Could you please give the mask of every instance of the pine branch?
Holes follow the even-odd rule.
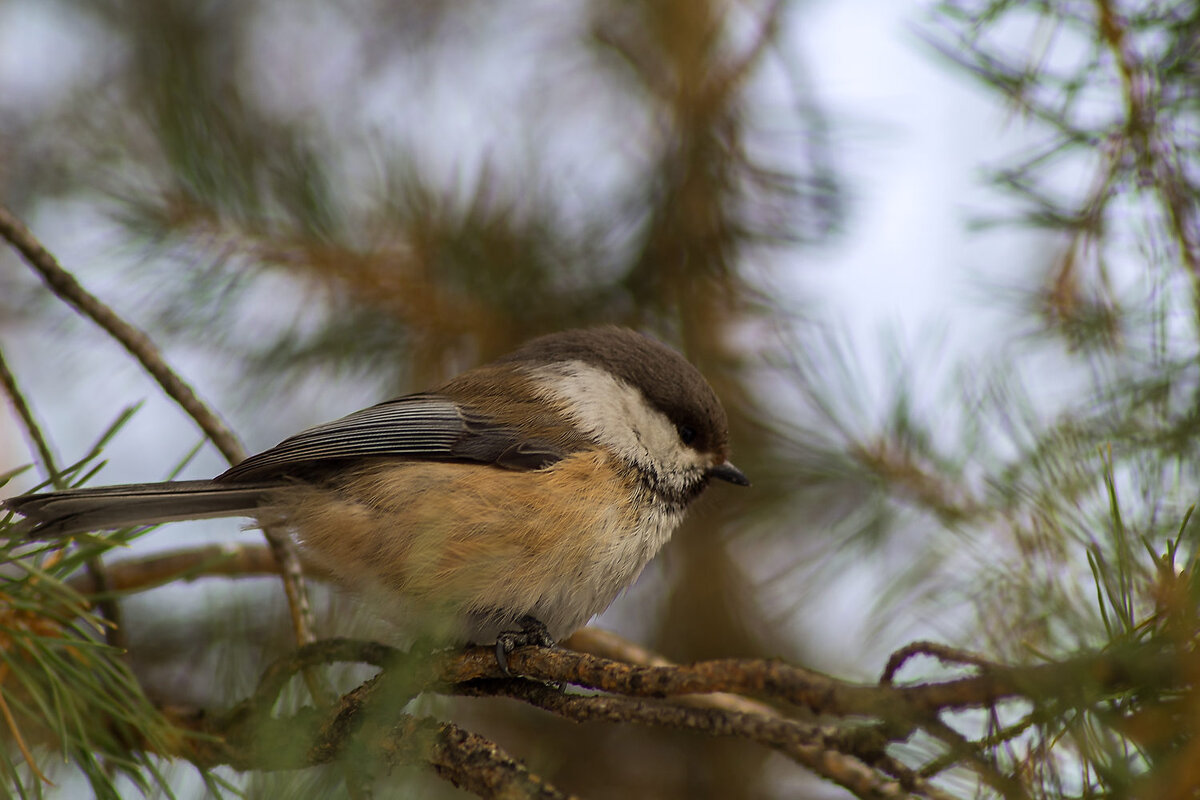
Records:
[[[232,466],[247,456],[245,449],[234,433],[220,418],[166,362],[161,353],[147,334],[126,321],[82,286],[7,208],[0,206],[0,236],[7,240],[39,275],[54,294],[100,327],[130,353],[156,381],[167,395],[191,417]],[[298,642],[303,645],[314,640],[312,614],[303,580],[302,570],[295,546],[287,536],[264,528],[264,534],[273,553],[282,566],[281,574]]]
[[[1061,661],[1025,667],[973,662],[981,674],[903,686],[854,684],[777,661],[726,659],[685,665],[639,666],[562,649],[520,648],[509,655],[510,668],[525,677],[511,679],[501,672],[489,647],[411,656],[374,642],[334,639],[302,648],[268,668],[254,694],[227,712],[174,711],[175,722],[203,736],[186,739],[187,748],[173,753],[205,768],[225,764],[240,769],[296,769],[332,761],[350,753],[380,758],[390,765],[425,763],[456,784],[486,797],[510,790],[518,797],[558,796],[545,780],[512,766],[516,763],[492,743],[449,724],[396,713],[421,691],[514,699],[576,722],[620,723],[688,731],[752,742],[776,751],[861,798],[928,797],[944,800],[952,795],[889,756],[886,748],[920,730],[945,743],[957,763],[971,768],[1006,797],[1025,797],[1019,784],[940,718],[945,713],[968,708],[994,709],[1013,699],[1043,707],[1097,707],[1117,693],[1186,686],[1196,667],[1194,655],[1149,643],[1118,651],[1087,653]],[[283,685],[298,671],[333,662],[353,662],[381,668],[380,674],[343,696],[332,711],[318,713],[306,708],[290,716],[270,716]],[[677,698],[712,692],[747,694],[843,721],[821,725],[791,717],[777,708],[763,713],[678,704]],[[555,688],[569,684],[592,691],[583,694]],[[933,651],[925,642],[900,652]],[[453,749],[465,745],[471,754]]]

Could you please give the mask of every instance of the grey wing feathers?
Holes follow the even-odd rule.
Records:
[[[315,467],[331,466],[330,462],[376,457],[469,461],[520,470],[537,469],[554,463],[566,455],[560,446],[522,433],[436,395],[413,395],[386,402],[301,432],[269,450],[249,458],[212,481],[188,481],[81,489],[12,498],[3,504],[28,518],[13,533],[41,537],[65,536],[85,531],[117,528],[186,519],[228,516],[252,516],[273,490]]]
[[[218,482],[237,482],[281,477],[294,470],[333,461],[374,457],[394,457],[436,460],[468,460],[520,469],[538,468],[559,460],[564,454],[549,444],[526,438],[514,429],[491,422],[446,398],[428,394],[418,394],[384,402],[331,422],[316,426],[286,439],[277,446],[247,459],[218,477]]]

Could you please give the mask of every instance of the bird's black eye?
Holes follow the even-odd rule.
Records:
[[[677,429],[680,440],[686,445],[690,445],[695,441],[697,434],[695,429],[685,424],[680,424]]]

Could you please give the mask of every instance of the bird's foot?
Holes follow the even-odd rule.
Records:
[[[557,645],[542,622],[531,615],[524,615],[517,622],[521,629],[513,631],[503,631],[498,634],[495,647],[497,663],[501,670],[506,676],[510,676],[507,657],[516,647],[529,646],[535,646],[551,648]]]

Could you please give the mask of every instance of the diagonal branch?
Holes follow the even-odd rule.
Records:
[[[127,350],[159,384],[167,395],[189,415],[231,464],[242,461],[247,455],[242,444],[228,427],[167,364],[156,346],[147,334],[129,323],[82,286],[7,208],[0,206],[0,235],[10,243],[39,275],[55,295],[94,322]]]
[[[161,353],[147,334],[129,323],[82,286],[7,208],[0,206],[0,235],[19,252],[55,295],[94,322],[129,352],[158,383],[165,393],[189,415],[232,465],[246,458],[246,451],[233,432],[220,418],[166,362]],[[264,534],[272,551],[282,568],[282,578],[299,644],[305,644],[314,640],[312,616],[298,556],[290,538],[264,529]]]

